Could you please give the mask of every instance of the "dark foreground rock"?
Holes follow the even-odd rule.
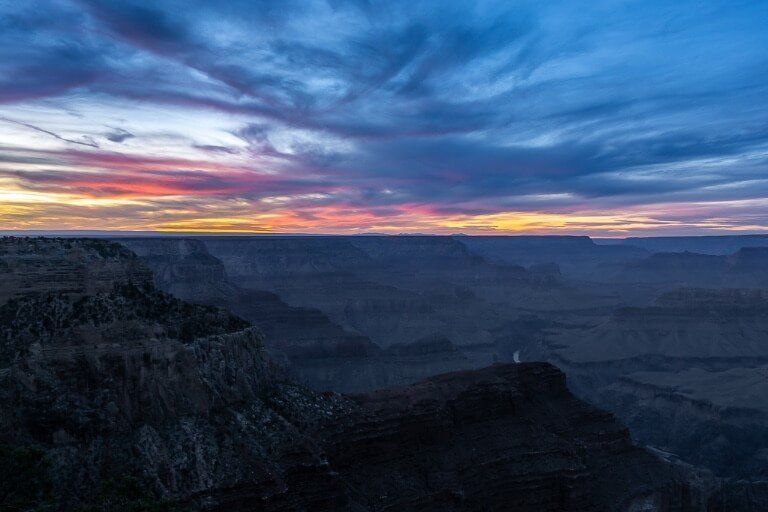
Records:
[[[627,430],[609,415],[576,399],[567,391],[564,374],[549,364],[525,363],[514,365],[495,365],[482,370],[443,374],[408,387],[354,397],[355,406],[344,419],[331,425],[332,434],[324,433],[324,445],[333,466],[354,489],[366,496],[370,510],[535,510],[540,511],[695,510],[690,489],[673,468],[631,444]]]
[[[0,366],[0,460],[4,478],[0,482],[0,509],[23,510],[368,511],[630,511],[705,511],[712,484],[699,484],[684,470],[632,445],[627,430],[607,414],[571,396],[563,373],[547,363],[522,363],[440,375],[411,386],[349,397],[333,393],[317,393],[288,381],[265,353],[261,333],[222,309],[185,303],[156,290],[146,278],[137,283],[123,268],[138,268],[135,255],[76,241],[51,241],[47,249],[109,268],[112,281],[91,289],[79,286],[12,296],[0,308],[5,355]],[[721,487],[719,497],[754,505],[753,488]],[[3,272],[18,272],[18,264],[2,266]]]

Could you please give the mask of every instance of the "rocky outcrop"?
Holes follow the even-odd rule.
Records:
[[[457,236],[456,239],[469,248],[471,252],[494,262],[526,266],[556,263],[565,274],[578,277],[598,277],[604,273],[603,269],[638,259],[648,255],[646,250],[629,245],[598,245],[587,236]]]
[[[117,244],[87,239],[58,239],[2,237],[0,241],[0,304],[15,297],[61,293],[80,296],[111,290],[115,282],[132,282],[140,286],[152,280],[151,273],[136,261],[128,259],[129,251]]]
[[[275,386],[257,334],[246,331],[203,338],[187,344],[171,341],[150,343],[132,348],[117,346],[35,355],[7,369],[0,380],[0,404],[4,444],[41,446],[49,462],[54,496],[66,509],[93,499],[91,493],[106,478],[137,477],[160,498],[180,500],[206,507],[224,507],[238,492],[223,492],[242,485],[251,499],[272,500],[266,510],[280,509],[281,494],[297,472],[302,480],[286,503],[299,507],[334,500],[333,493],[341,494],[335,479],[295,427],[283,424],[280,416],[265,403],[264,395],[283,396]],[[315,490],[303,491],[316,480],[323,482],[321,490],[329,496],[314,496]]]
[[[669,467],[650,454],[632,446],[627,430],[605,413],[576,400],[566,389],[564,374],[546,364],[497,365],[479,371],[453,373],[434,377],[415,385],[353,398],[357,406],[323,432],[324,447],[333,466],[357,492],[367,497],[370,510],[513,510],[560,511],[693,510],[690,491]]]
[[[640,247],[651,252],[683,252],[688,251],[701,254],[720,255],[726,255],[747,247],[768,247],[768,235],[725,235],[721,236],[683,236],[661,237],[632,237],[621,240],[605,240],[600,242]]]
[[[3,319],[16,319],[4,332],[3,344],[19,346],[0,368],[0,444],[24,449],[0,449],[2,459],[37,450],[48,464],[42,465],[57,509],[68,510],[104,499],[95,493],[107,482],[131,476],[155,496],[192,509],[231,511],[497,510],[593,512],[638,510],[671,512],[695,510],[700,497],[675,468],[631,444],[627,431],[609,415],[575,399],[566,388],[564,374],[548,364],[497,365],[483,370],[445,374],[408,387],[350,397],[329,393],[316,393],[288,381],[265,353],[261,335],[235,316],[213,307],[185,303],[156,290],[150,281],[140,285],[118,276],[108,290],[85,294],[54,293],[25,295],[1,306]],[[393,348],[401,358],[451,348],[433,339],[419,349]],[[140,267],[133,255],[124,252],[115,263],[126,268]],[[32,508],[41,494],[32,492],[22,509]],[[41,322],[25,328],[37,311]]]
[[[221,261],[209,253],[204,242],[196,239],[174,237],[170,238],[124,238],[117,241],[137,252],[142,262],[152,269],[158,287],[185,300],[224,307],[259,327],[265,335],[267,350],[272,358],[284,365],[294,379],[319,391],[361,392],[388,386],[407,384],[435,374],[474,366],[453,347],[443,353],[439,351],[403,356],[385,351],[367,337],[338,325],[317,308],[289,306],[275,293],[235,285],[228,276]]]
[[[114,239],[135,253],[152,272],[157,287],[180,298],[196,302],[209,303],[228,299],[239,291],[228,279],[222,262],[210,254],[202,241],[189,238],[132,238]]]
[[[614,278],[619,281],[628,282],[655,283],[669,287],[677,286],[723,288],[761,288],[768,287],[768,247],[746,247],[728,255],[712,255],[687,252],[673,253],[658,253],[644,259],[626,265]]]
[[[242,499],[265,501],[264,510],[306,509],[335,510],[346,502],[338,479],[297,427],[286,422],[270,403],[283,401],[300,408],[307,424],[346,402],[340,397],[315,395],[294,385],[281,386],[281,374],[264,353],[260,334],[242,320],[218,308],[185,303],[155,289],[150,281],[134,285],[132,269],[142,267],[135,256],[121,248],[113,253],[109,243],[91,245],[84,255],[80,243],[51,242],[45,247],[55,255],[97,268],[111,266],[111,283],[76,294],[63,290],[41,294],[38,290],[7,302],[0,310],[3,320],[0,341],[5,356],[0,361],[0,442],[7,446],[30,446],[43,451],[53,498],[61,508],[70,509],[98,499],[94,494],[104,481],[133,476],[159,498],[180,501],[195,507],[228,510]]]
[[[247,284],[257,283],[262,276],[270,277],[288,274],[310,274],[322,272],[346,271],[366,265],[370,258],[361,250],[353,246],[347,238],[329,236],[307,237],[271,236],[261,237],[211,237],[203,238],[208,251],[223,262],[231,278]]]

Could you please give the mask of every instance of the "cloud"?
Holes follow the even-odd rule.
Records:
[[[192,146],[193,148],[212,153],[218,153],[235,154],[239,152],[237,148],[225,146],[218,145],[202,144],[193,144]]]
[[[49,130],[36,126],[32,124],[4,117],[0,117],[0,121],[10,123],[30,129],[50,136],[61,141],[73,144],[97,148],[100,146],[90,136],[84,135],[79,138],[81,139],[73,139],[67,138]]]
[[[0,158],[0,176],[24,190],[53,193],[56,186],[85,197],[140,197],[159,205],[184,196],[186,226],[207,215],[204,200],[248,204],[242,215],[279,210],[289,219],[320,229],[323,221],[348,226],[337,212],[347,208],[372,225],[438,229],[437,220],[419,224],[416,217],[484,223],[512,214],[569,215],[629,207],[650,210],[656,205],[751,201],[766,193],[765,175],[768,170],[768,57],[760,50],[768,45],[768,8],[759,2],[631,1],[623,3],[444,1],[437,10],[433,1],[395,0],[384,3],[349,0],[312,0],[304,2],[163,0],[46,0],[38,7],[0,4],[0,98],[10,138]],[[721,227],[765,218],[764,204],[751,202],[732,222],[719,219]],[[47,150],[30,145],[29,130],[44,134],[63,148]],[[121,145],[118,153],[98,150],[102,139]],[[75,112],[78,118],[62,118],[62,112]]]
[[[75,7],[56,2],[45,2],[39,5],[6,3],[0,5],[0,104],[10,104],[23,101],[60,95],[96,82],[108,73],[108,67],[103,59],[104,53],[98,42],[77,36],[71,30],[82,25],[84,17]]]
[[[113,128],[111,131],[104,134],[105,138],[112,142],[121,143],[128,139],[136,137],[135,135],[123,129],[119,128]]]

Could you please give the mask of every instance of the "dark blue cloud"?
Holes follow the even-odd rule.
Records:
[[[80,98],[114,99],[230,114],[240,125],[231,131],[254,156],[269,157],[277,172],[314,174],[359,193],[350,202],[381,207],[402,203],[432,204],[436,210],[491,211],[535,208],[539,197],[556,197],[549,203],[554,209],[594,202],[612,206],[621,201],[643,204],[663,200],[707,201],[758,197],[764,193],[768,144],[768,6],[765,2],[662,0],[514,2],[316,0],[306,2],[141,0],[62,0],[19,9],[13,2],[0,3],[0,105],[75,94]],[[242,148],[202,141],[190,145],[209,154],[241,154]],[[112,142],[123,142],[134,134],[120,129],[101,135]],[[304,142],[280,143],[280,135],[293,132],[301,132]],[[58,137],[56,132],[29,122],[33,128]],[[88,139],[67,139],[73,143],[91,145]]]
[[[75,88],[86,86],[104,77],[107,70],[98,44],[78,33],[83,21],[83,15],[73,7],[54,4],[38,7],[27,3],[5,2],[0,4],[0,105],[64,94]]]

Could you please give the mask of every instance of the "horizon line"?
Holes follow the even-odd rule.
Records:
[[[11,236],[22,237],[36,236],[41,237],[155,237],[181,238],[186,237],[278,237],[282,236],[289,237],[397,237],[420,236],[449,237],[499,237],[522,238],[526,237],[547,238],[586,238],[594,240],[617,240],[659,238],[692,238],[768,236],[768,232],[726,232],[703,234],[651,235],[639,236],[630,234],[623,236],[595,236],[584,234],[493,233],[476,234],[454,233],[447,234],[418,232],[386,233],[371,232],[353,233],[308,233],[284,232],[200,231],[164,231],[142,230],[83,230],[71,229],[49,230],[0,230],[0,236],[5,237]]]

